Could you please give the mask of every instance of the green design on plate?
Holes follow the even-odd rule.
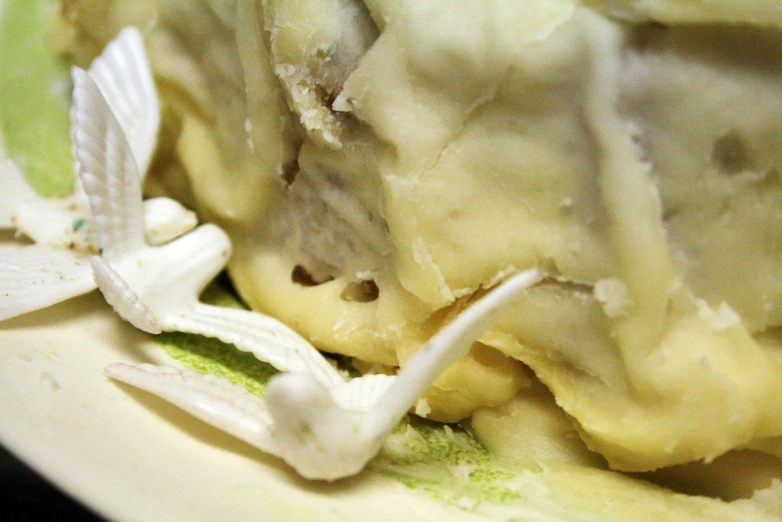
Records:
[[[190,369],[203,373],[208,373],[223,377],[246,388],[250,392],[262,396],[267,382],[277,371],[271,366],[258,360],[251,354],[238,351],[235,347],[217,340],[189,334],[177,333],[166,333],[155,337],[168,355]]]
[[[255,358],[252,354],[240,351],[234,346],[218,340],[197,335],[180,333],[165,333],[155,338],[169,356],[178,361],[188,368],[203,373],[209,373],[226,378],[244,387],[249,391],[262,397],[267,382],[278,371],[270,365]],[[241,302],[218,280],[207,288],[201,297],[204,302],[215,305],[233,308],[244,308]]]
[[[68,114],[70,83],[67,64],[52,48],[52,23],[58,7],[58,0],[6,0],[1,3],[0,52],[0,106],[0,127],[5,153],[18,163],[35,189],[45,196],[65,196],[72,190],[72,166],[69,129],[70,123]]]
[[[513,478],[522,472],[540,473],[542,469],[531,461],[509,461],[491,454],[466,431],[459,426],[441,424],[411,416],[391,433],[377,458],[370,465],[370,469],[398,480],[409,488],[419,490],[462,509],[471,510],[483,502],[504,503],[523,499],[522,490],[512,487]]]

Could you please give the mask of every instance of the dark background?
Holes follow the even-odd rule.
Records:
[[[62,493],[21,462],[0,445],[0,506],[2,506],[2,521],[7,522],[22,522],[44,520],[61,520],[69,522],[103,522],[103,520],[69,497]]]

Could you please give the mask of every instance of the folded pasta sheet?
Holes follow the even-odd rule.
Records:
[[[641,471],[716,457],[732,449],[754,446],[782,455],[782,370],[779,350],[769,341],[782,319],[782,9],[772,0],[745,2],[535,1],[415,2],[402,1],[164,0],[150,9],[146,35],[166,114],[156,170],[147,189],[188,201],[229,232],[236,246],[229,273],[246,303],[295,327],[323,350],[351,356],[361,371],[395,371],[430,335],[505,274],[537,266],[549,274],[432,387],[426,397],[430,419],[451,421],[467,418],[476,408],[504,404],[530,386],[531,371],[551,392],[585,442],[615,469]],[[90,32],[77,2],[71,6],[70,23],[75,45]]]

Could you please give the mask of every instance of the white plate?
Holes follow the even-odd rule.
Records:
[[[120,520],[320,520],[468,520],[474,517],[372,472],[330,485],[303,482],[279,460],[270,458],[149,395],[112,382],[103,375],[103,368],[112,361],[167,361],[165,354],[147,335],[136,332],[113,314],[97,292],[52,308],[0,323],[0,442],[59,487],[108,518]],[[9,248],[8,235],[0,248]]]
[[[267,456],[147,394],[113,382],[103,375],[104,366],[115,361],[171,363],[165,351],[147,335],[136,331],[112,313],[97,291],[81,298],[35,313],[0,323],[0,442],[56,485],[107,518],[121,520],[209,521],[214,520],[295,521],[487,520],[570,521],[641,520],[775,520],[774,514],[764,518],[761,506],[748,502],[729,505],[711,499],[680,496],[619,474],[585,468],[543,469],[530,461],[507,466],[476,447],[468,436],[433,426],[392,440],[398,460],[390,459],[375,468],[386,472],[367,471],[352,479],[329,484],[305,482],[279,460]],[[57,6],[56,0],[10,0],[6,5],[37,10],[51,13]],[[64,127],[58,141],[63,151],[54,161],[67,173],[67,133]],[[59,112],[55,102],[54,108],[33,103],[30,117]],[[0,69],[0,79],[21,88],[13,73],[17,69]],[[18,247],[11,234],[0,235],[0,251]],[[54,148],[50,139],[29,141],[31,150],[44,143],[47,154]],[[37,63],[11,54],[14,68]],[[0,37],[18,20],[0,20]],[[781,489],[767,493],[771,502],[782,497]],[[449,500],[450,504],[422,493],[427,490]],[[36,165],[47,175],[53,162]],[[41,130],[52,130],[52,121],[44,121]],[[35,34],[29,52],[42,41]],[[23,155],[32,171],[34,158]],[[19,43],[6,37],[5,45]],[[411,439],[417,449],[405,446]],[[510,501],[493,505],[492,500]],[[29,123],[27,116],[17,119]]]

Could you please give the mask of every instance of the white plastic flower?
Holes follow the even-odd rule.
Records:
[[[80,181],[76,177],[74,192],[67,198],[42,198],[31,188],[13,161],[0,158],[0,229],[12,229],[36,242],[0,257],[0,320],[37,310],[90,291],[96,287],[87,257],[94,252],[91,242],[92,224],[89,208]],[[89,71],[117,117],[118,122],[128,139],[130,150],[142,176],[147,172],[156,144],[160,120],[158,100],[141,37],[136,29],[129,28],[122,31],[119,35],[92,64]],[[148,240],[160,244],[180,235],[198,224],[195,215],[172,200],[151,199],[144,203],[144,230]]]
[[[141,186],[134,158],[121,126],[96,83],[87,72],[74,67],[74,128],[73,135],[81,179],[90,205],[95,227],[95,243],[103,253],[90,259],[98,285],[107,300],[122,317],[138,328],[150,333],[173,331],[196,333],[231,343],[283,371],[308,372],[329,388],[344,383],[345,379],[310,343],[279,321],[252,311],[207,305],[198,300],[205,287],[223,270],[231,254],[231,243],[226,233],[215,224],[202,225],[164,245],[149,245],[144,236]]]

